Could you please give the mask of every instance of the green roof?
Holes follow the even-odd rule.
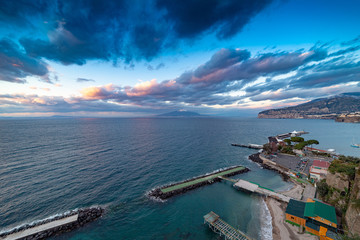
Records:
[[[290,199],[290,200],[287,207],[285,212],[288,214],[289,214],[293,215],[297,217],[304,218],[304,214],[305,204],[307,203],[299,201],[292,199]]]
[[[305,206],[304,216],[309,217],[319,217],[328,220],[333,223],[337,224],[335,209],[334,207],[324,203],[317,201],[313,202],[307,202]]]

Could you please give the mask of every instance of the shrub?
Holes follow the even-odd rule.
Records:
[[[355,166],[356,168],[358,164],[357,164],[353,162],[347,162],[341,161],[340,159],[338,160],[334,160],[329,167],[329,171],[334,174],[334,173],[339,172],[337,173],[342,173],[348,176],[350,180],[354,180],[355,176]]]
[[[323,180],[317,183],[317,189],[318,193],[321,197],[325,197],[328,193],[329,191],[329,187],[325,181]]]

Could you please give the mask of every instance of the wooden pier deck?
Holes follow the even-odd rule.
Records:
[[[237,229],[236,229],[221,219],[218,215],[211,211],[211,212],[205,215],[204,218],[204,224],[208,224],[209,227],[215,232],[222,236],[227,240],[251,240],[246,234]]]
[[[238,188],[251,192],[257,193],[264,196],[273,198],[287,203],[290,201],[290,197],[284,195],[276,192],[270,189],[263,187],[258,184],[253,183],[240,179],[234,185],[234,187]]]

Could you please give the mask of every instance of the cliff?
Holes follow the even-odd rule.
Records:
[[[353,235],[356,234],[360,235],[360,158],[345,156],[339,156],[339,159],[333,161],[329,167],[329,171],[324,182],[317,183],[317,190],[319,198],[335,207],[339,216],[342,216],[342,220],[346,222],[346,230]]]
[[[359,113],[360,111],[360,93],[346,93],[338,95],[332,97],[326,98],[317,99],[306,103],[291,107],[276,109],[272,109],[260,112],[258,115],[258,118],[299,118],[322,119],[335,119],[339,116],[343,114],[343,116],[348,115],[352,113]],[[339,121],[343,121],[339,117]],[[345,118],[348,119],[349,117]]]
[[[360,208],[359,204],[360,198],[360,171],[358,167],[355,177],[351,191],[350,198],[349,206],[346,212],[345,219],[349,230],[352,234],[356,234],[360,235]]]
[[[360,113],[356,113],[358,114],[344,114],[340,115],[335,118],[335,121],[340,122],[356,123],[360,123]]]

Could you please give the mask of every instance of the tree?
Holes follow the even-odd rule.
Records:
[[[291,141],[294,142],[304,142],[304,138],[300,137],[291,137]]]
[[[320,143],[316,140],[312,139],[307,141],[307,145],[311,145],[311,149],[313,144],[319,145],[318,144]]]
[[[288,146],[292,145],[291,144],[291,140],[289,139],[286,139],[282,140],[286,143],[287,143]]]
[[[272,149],[269,143],[267,143],[263,145],[263,149],[267,154],[271,154],[272,153]]]
[[[329,190],[329,187],[326,182],[322,180],[323,181],[318,182],[317,185],[317,190],[318,194],[322,197],[324,197],[328,194]]]
[[[307,141],[308,143],[308,145],[313,145],[314,144],[318,145],[320,143],[316,140],[312,139]]]
[[[301,142],[297,143],[295,146],[294,144],[294,149],[301,150],[307,145],[307,142]]]

